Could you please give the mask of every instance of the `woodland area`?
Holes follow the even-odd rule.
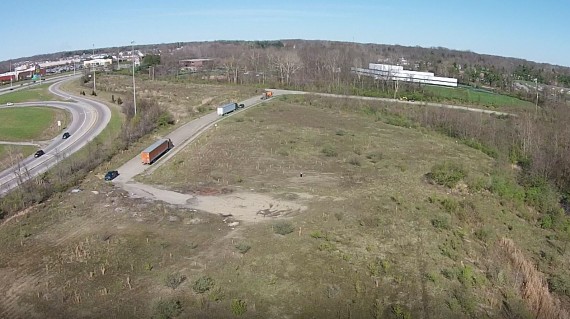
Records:
[[[405,69],[434,72],[437,76],[456,77],[460,84],[483,88],[535,102],[534,79],[540,83],[540,104],[546,100],[564,101],[569,98],[565,90],[556,87],[570,87],[570,68],[512,58],[478,54],[473,52],[452,50],[444,48],[427,48],[392,45],[368,44],[323,41],[285,40],[283,41],[257,41],[253,42],[233,41],[164,44],[153,47],[152,52],[161,54],[161,64],[156,67],[155,74],[159,77],[179,76],[179,60],[194,58],[212,58],[213,62],[208,69],[203,69],[199,77],[205,79],[203,72],[210,73],[209,79],[216,79],[238,84],[258,84],[306,90],[313,90],[349,94],[361,94],[369,88],[382,89],[386,96],[391,96],[394,88],[391,83],[356,77],[350,71],[350,67],[367,67],[370,62],[404,65]],[[402,85],[395,90],[418,92],[421,88],[411,85]],[[521,87],[517,82],[529,82],[527,87]]]

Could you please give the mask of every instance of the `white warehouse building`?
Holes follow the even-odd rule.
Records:
[[[435,74],[431,72],[425,72],[404,70],[402,66],[383,64],[369,63],[369,69],[351,67],[351,71],[360,75],[370,76],[379,79],[427,84],[446,86],[453,87],[457,87],[457,79],[453,78],[435,76]]]
[[[93,59],[91,60],[87,60],[83,62],[84,67],[87,68],[98,66],[103,66],[110,65],[114,62],[113,61],[112,59]]]

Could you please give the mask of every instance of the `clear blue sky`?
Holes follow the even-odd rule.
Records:
[[[438,46],[481,53],[522,58],[534,61],[570,66],[570,1],[566,0],[518,0],[437,0],[377,1],[369,0],[319,0],[315,1],[283,0],[279,1],[221,0],[200,1],[166,0],[112,0],[42,0],[3,0],[0,4],[3,22],[0,31],[0,61],[43,53],[114,46],[129,45],[133,40],[138,44],[144,44],[212,40],[251,40],[306,39],[334,40],[430,47]]]

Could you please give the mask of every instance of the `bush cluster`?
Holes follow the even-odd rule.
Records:
[[[281,235],[286,235],[293,232],[294,230],[294,226],[289,222],[285,221],[281,221],[276,223],[273,225],[274,232]]]
[[[466,177],[467,174],[462,165],[452,162],[444,161],[433,166],[431,170],[427,175],[427,178],[431,181],[436,184],[445,186],[451,188],[455,187],[459,181]]]

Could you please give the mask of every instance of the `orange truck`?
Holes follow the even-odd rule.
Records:
[[[168,139],[162,139],[157,141],[150,146],[145,149],[141,154],[142,164],[151,164],[155,161],[161,156],[168,151],[173,148],[172,140]]]
[[[271,91],[266,91],[264,92],[263,93],[261,99],[263,100],[268,99],[272,97],[273,97],[273,92]]]

